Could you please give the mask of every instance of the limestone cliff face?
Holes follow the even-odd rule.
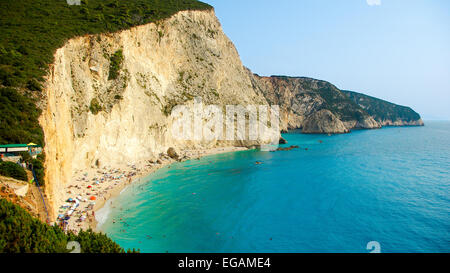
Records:
[[[406,121],[407,120],[397,119],[393,121],[391,120],[384,120],[380,121],[381,125],[384,126],[425,126],[425,124],[422,119]]]
[[[195,142],[181,141],[172,138],[170,112],[175,105],[193,105],[193,97],[202,97],[204,104],[230,105],[267,104],[263,95],[256,92],[233,44],[224,34],[220,24],[212,11],[183,11],[162,22],[137,27],[117,33],[73,38],[55,53],[55,61],[50,70],[45,88],[46,102],[40,121],[45,134],[46,172],[46,189],[52,210],[55,215],[65,186],[75,171],[97,166],[151,159],[173,147],[181,149],[223,146],[250,146],[258,143],[238,141],[221,142],[216,140],[206,142],[200,141]],[[115,53],[123,56],[117,75],[111,77],[111,63]]]
[[[330,111],[325,109],[317,112],[307,117],[304,123],[302,132],[306,134],[324,134],[322,133],[331,134],[347,133],[350,131],[346,127],[344,123],[340,120]]]
[[[369,129],[380,128],[380,124],[377,122],[367,113],[332,84],[325,81],[302,77],[291,77],[281,76],[261,77],[248,71],[250,77],[255,90],[264,96],[270,104],[277,104],[281,106],[282,128],[284,130],[297,129],[302,128],[304,132],[313,133],[344,133],[348,132],[352,129]],[[331,118],[333,122],[322,122],[321,118]]]

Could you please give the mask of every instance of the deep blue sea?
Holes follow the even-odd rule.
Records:
[[[269,252],[350,252],[367,253],[366,244],[371,241],[379,242],[382,252],[450,252],[450,122],[428,122],[425,127],[386,128],[379,130],[354,131],[350,134],[330,136],[318,135],[284,134],[290,145],[299,145],[302,149],[280,152],[249,151],[218,155],[176,164],[163,169],[132,185],[103,209],[103,214],[110,211],[100,229],[125,248],[135,248],[145,252],[212,252],[216,253]],[[262,161],[263,165],[256,165],[255,161]]]

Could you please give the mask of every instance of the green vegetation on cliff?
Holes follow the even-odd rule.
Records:
[[[81,35],[114,32],[167,18],[181,10],[198,10],[211,9],[210,5],[194,0],[129,0],[125,1],[111,0],[96,0],[82,1],[82,5],[68,5],[66,0],[14,0],[0,0],[2,8],[0,12],[0,83],[5,86],[23,87],[31,91],[39,91],[49,66],[53,61],[53,53],[59,48],[70,38]]]
[[[89,107],[89,108],[92,114],[97,115],[102,109],[102,108],[97,99],[96,98],[92,99]]]
[[[0,88],[0,144],[24,144],[32,142],[43,146],[43,132],[38,122],[40,112],[35,105],[35,99],[22,95],[16,90],[12,88]]]
[[[71,234],[65,234],[58,226],[50,226],[33,217],[26,211],[22,208],[3,199],[0,199],[0,253],[66,253],[72,251],[66,249],[68,242],[75,241],[79,243],[81,248],[81,253],[125,253],[124,249],[103,234],[95,233],[91,231],[82,231],[77,235]]]
[[[330,110],[332,112],[338,115],[342,121],[350,121],[352,120],[363,121],[368,115],[364,110],[346,96],[338,89],[330,83],[323,81],[318,81],[318,88],[315,90],[325,101],[324,109]]]
[[[1,176],[10,177],[18,180],[27,181],[27,175],[25,171],[22,167],[15,163],[11,162],[0,162],[0,174]]]
[[[113,54],[110,59],[109,79],[109,80],[113,80],[117,79],[118,75],[119,75],[119,71],[122,65],[123,59],[123,51],[120,49]]]
[[[66,0],[0,0],[0,106],[0,144],[33,142],[43,146],[44,142],[43,132],[38,122],[40,111],[36,105],[43,96],[42,92],[42,85],[50,64],[54,62],[54,54],[57,49],[63,46],[65,42],[71,38],[88,34],[115,32],[135,26],[155,22],[169,17],[179,11],[186,10],[207,10],[213,7],[196,0],[129,0],[125,1],[113,0],[82,0],[80,5],[68,5]],[[120,68],[121,56],[120,52],[111,57],[111,80],[116,76]],[[91,110],[96,113],[101,110],[94,106]],[[35,165],[43,165],[40,159]]]
[[[352,100],[361,107],[378,122],[390,121],[394,122],[398,120],[409,122],[419,121],[421,118],[421,116],[409,107],[402,106],[398,105],[376,98],[356,92],[343,90],[342,92],[348,96]]]
[[[284,81],[280,86],[284,85],[289,86],[300,96],[304,96],[319,97],[324,103],[319,107],[315,108],[315,112],[325,109],[330,111],[339,117],[340,120],[345,121],[350,121],[354,120],[358,121],[362,121],[369,115],[360,106],[350,99],[335,86],[329,82],[306,77],[294,77],[274,75],[270,77]]]

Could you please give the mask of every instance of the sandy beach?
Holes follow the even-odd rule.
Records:
[[[124,163],[120,165],[112,166],[107,166],[82,170],[75,170],[72,179],[66,186],[65,195],[64,200],[60,200],[65,204],[58,209],[59,219],[66,219],[65,229],[76,233],[80,231],[89,229],[96,230],[98,225],[95,215],[110,199],[119,195],[125,187],[172,163],[198,159],[210,155],[240,151],[247,150],[247,148],[241,147],[223,147],[203,150],[187,150],[179,152],[179,160],[176,160],[163,153],[156,161],[148,160],[140,162]]]

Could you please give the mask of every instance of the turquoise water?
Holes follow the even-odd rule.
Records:
[[[305,149],[274,153],[250,151],[219,155],[177,164],[154,173],[142,182],[132,185],[113,201],[108,216],[101,229],[125,248],[138,248],[143,252],[361,252],[369,252],[366,248],[368,241],[380,242],[382,252],[450,252],[450,122],[428,122],[427,127],[387,128],[379,130],[357,131],[347,135],[325,136],[293,134],[284,135],[291,145],[298,145]],[[256,165],[255,161],[262,161],[263,165]]]

